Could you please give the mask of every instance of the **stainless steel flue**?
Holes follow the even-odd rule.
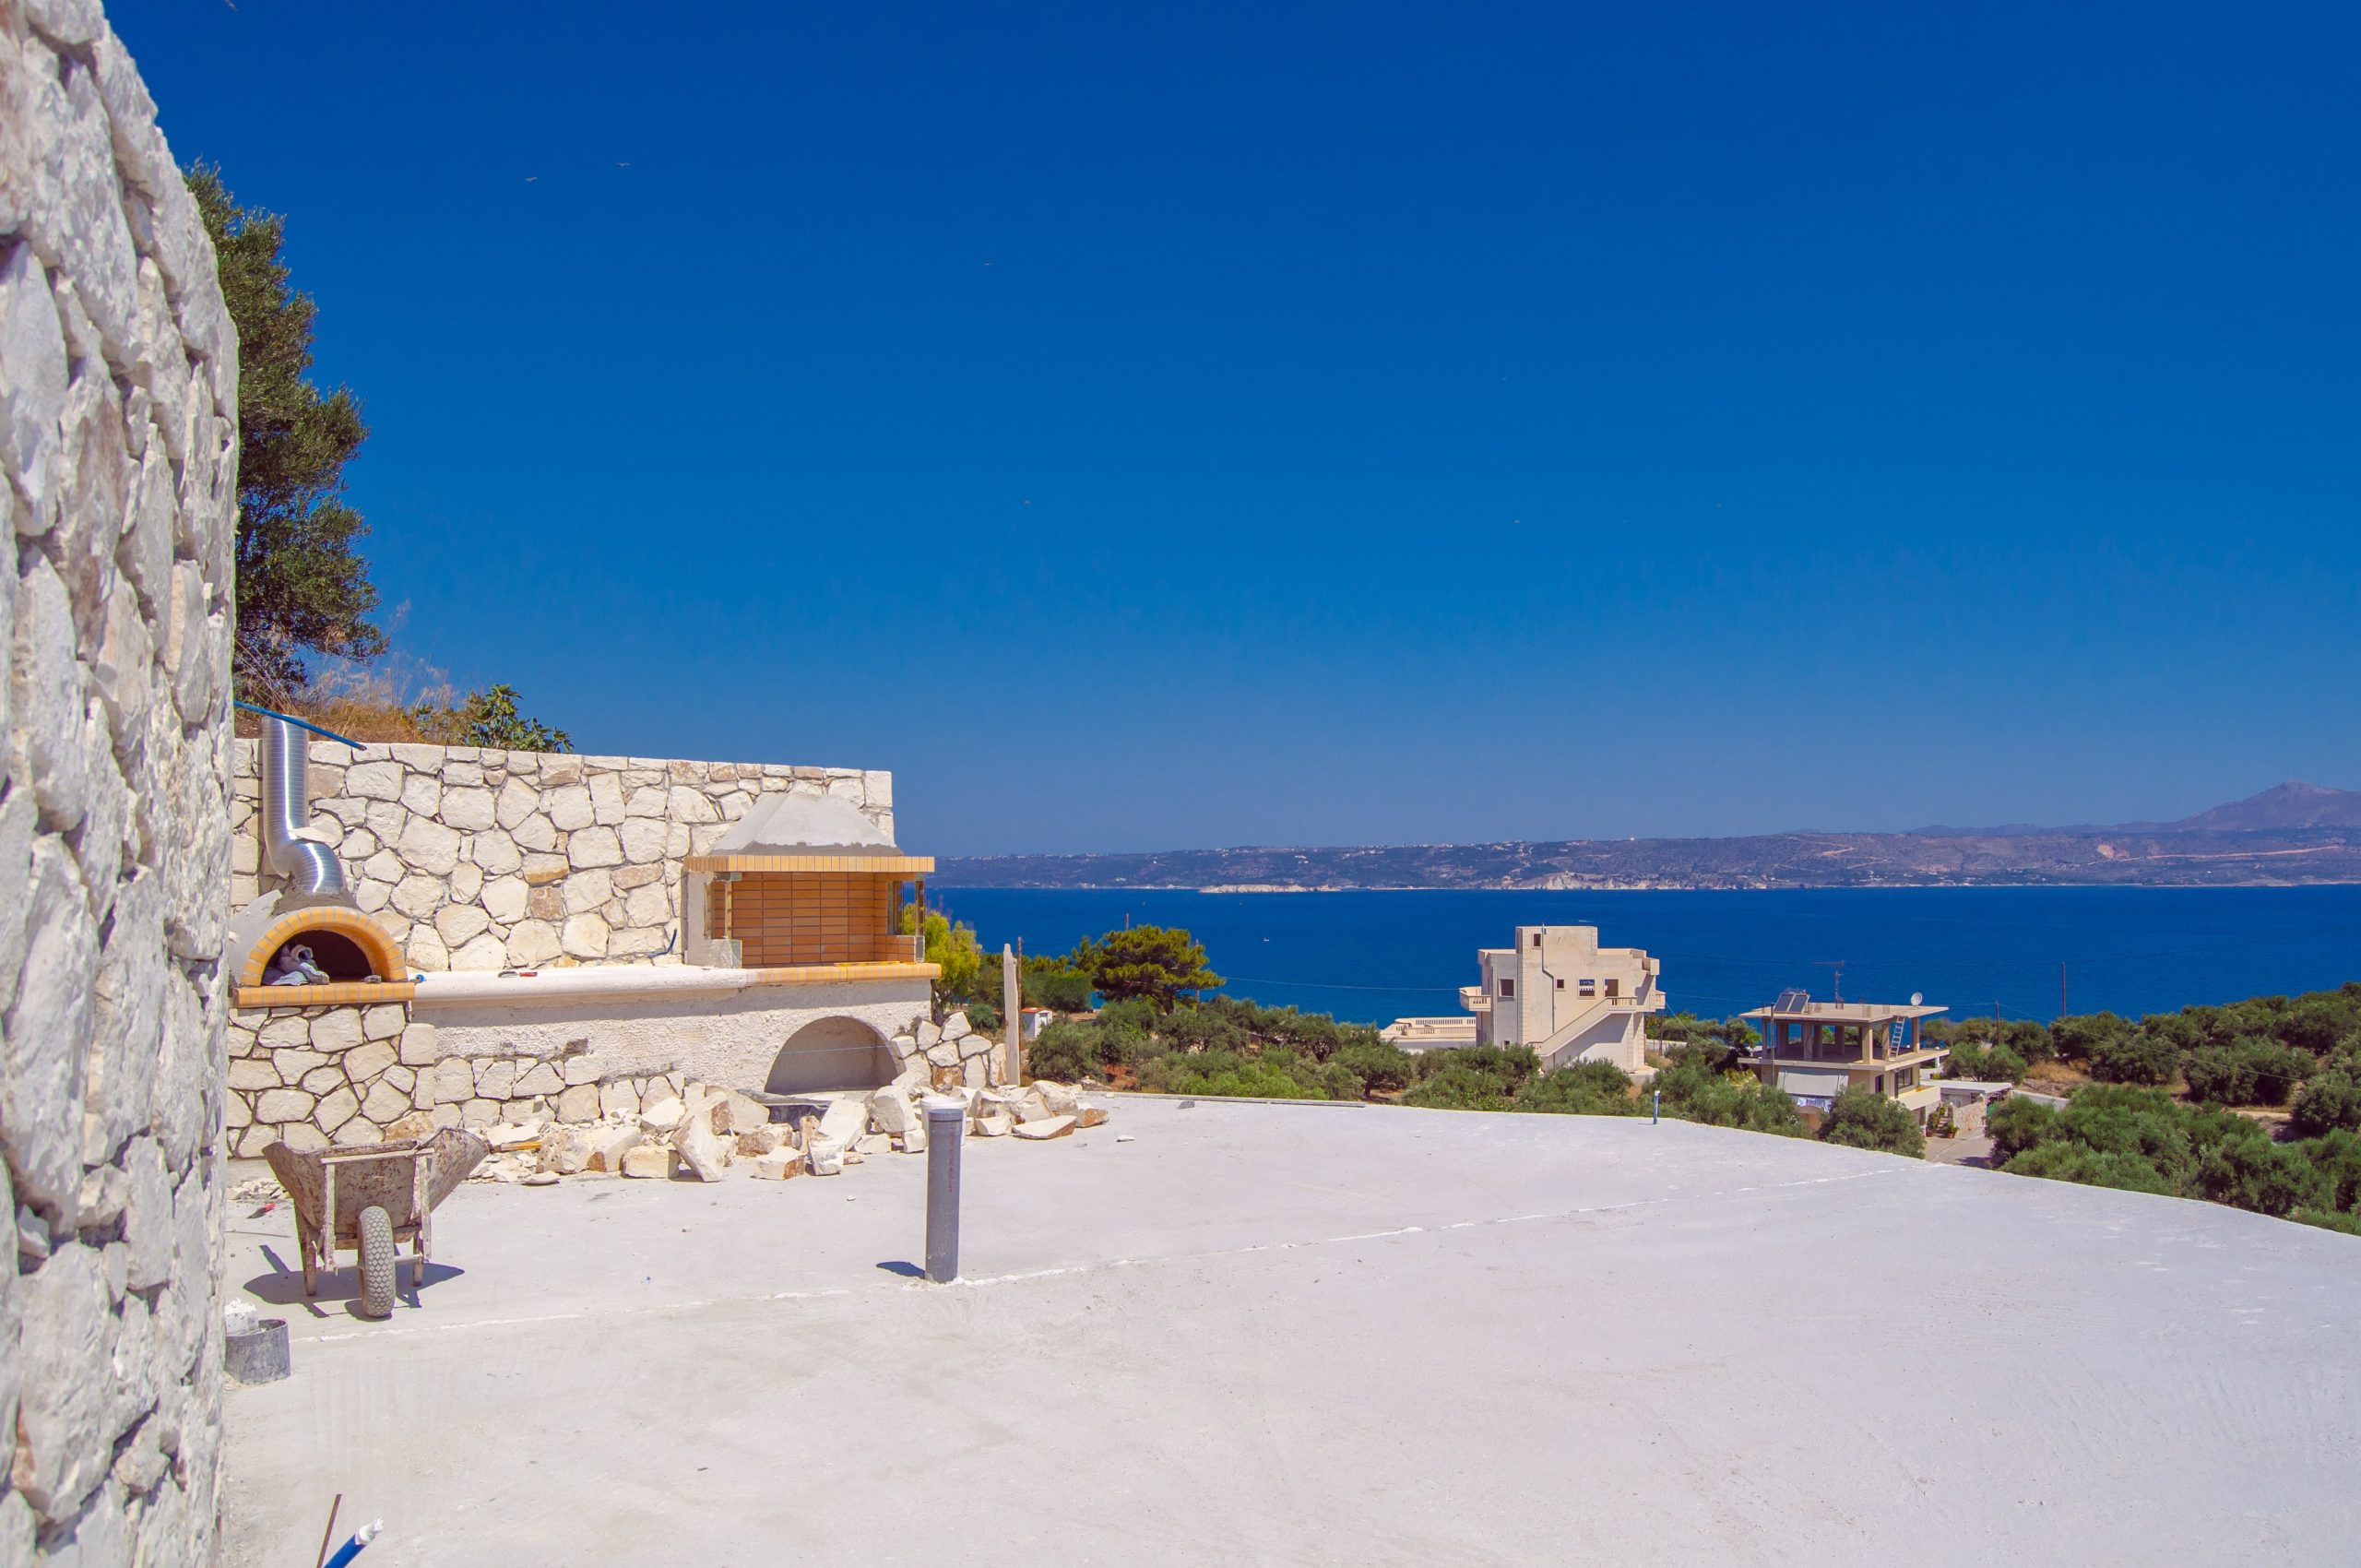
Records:
[[[288,893],[300,896],[346,896],[347,883],[338,857],[326,846],[300,837],[311,819],[308,786],[308,745],[294,727],[279,718],[262,719],[260,820],[267,869],[289,879]]]

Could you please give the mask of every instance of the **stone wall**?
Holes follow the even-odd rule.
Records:
[[[350,747],[322,740],[309,748],[314,826],[342,830],[337,846],[358,904],[393,932],[414,971],[481,970],[575,962],[680,962],[681,859],[703,851],[765,792],[790,791],[844,797],[892,832],[891,775],[853,769],[578,755],[421,745]],[[235,743],[233,906],[241,909],[278,881],[260,873],[258,742],[243,739]]]
[[[236,348],[206,235],[134,66],[91,0],[0,0],[0,471],[1,645],[8,648],[0,849],[0,1132],[17,1263],[0,1270],[0,1431],[14,1435],[14,1458],[0,1491],[0,1562],[203,1563],[213,1554],[220,1399],[219,1259],[224,932],[229,873],[227,681],[236,443]]]
[[[439,1126],[549,1119],[578,1123],[674,1093],[694,1080],[750,1091],[763,1088],[776,1055],[798,1032],[821,1020],[855,1020],[884,1046],[891,1065],[873,1084],[908,1074],[914,1087],[924,1084],[922,1031],[936,1043],[935,1056],[959,1066],[961,1052],[931,1023],[931,982],[920,978],[755,985],[741,992],[681,992],[609,1000],[594,996],[554,996],[528,1006],[468,1000],[397,1004],[244,1010],[232,1015],[229,1039],[229,1127],[237,1155],[255,1158],[275,1140],[300,1149],[379,1141],[396,1121],[417,1111]],[[965,1054],[979,1059],[990,1045],[979,1039]]]

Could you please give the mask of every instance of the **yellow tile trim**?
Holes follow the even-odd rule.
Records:
[[[902,876],[931,873],[936,867],[932,856],[860,856],[813,854],[807,855],[709,855],[686,857],[682,863],[688,871],[703,873],[860,873]]]
[[[765,968],[753,970],[757,984],[801,984],[908,979],[931,980],[940,977],[941,967],[932,963],[880,961]]]
[[[413,981],[391,982],[340,982],[296,987],[240,985],[234,991],[234,1006],[240,1010],[295,1009],[336,1005],[377,1004],[410,1002],[418,989]]]

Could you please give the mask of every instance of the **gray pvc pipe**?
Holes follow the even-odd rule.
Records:
[[[963,1099],[928,1096],[922,1100],[928,1133],[928,1194],[926,1225],[926,1276],[933,1283],[948,1283],[957,1278],[959,1263],[961,1153],[964,1143],[967,1106]]]
[[[288,892],[299,895],[342,895],[348,889],[338,857],[326,846],[296,836],[311,820],[308,787],[308,748],[292,725],[279,718],[262,719],[260,819],[266,862],[270,871],[289,879]]]

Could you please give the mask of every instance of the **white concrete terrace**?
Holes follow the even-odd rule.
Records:
[[[436,1277],[387,1324],[358,1322],[334,1299],[311,1314],[269,1259],[293,1260],[284,1217],[230,1216],[230,1277],[294,1324],[293,1378],[228,1394],[228,1562],[279,1564],[314,1550],[330,1494],[345,1491],[345,1518],[387,1517],[371,1568],[441,1562],[755,1562],[808,1555],[903,1562],[1834,1563],[2347,1562],[2361,1514],[2349,1472],[2361,1443],[2361,1246],[2352,1239],[2196,1203],[2076,1187],[1679,1123],[1113,1098],[1109,1124],[1050,1145],[969,1141],[964,1284],[932,1288],[903,1273],[920,1253],[924,1159],[884,1156],[837,1177],[697,1185],[611,1181],[465,1189],[438,1216]]]

